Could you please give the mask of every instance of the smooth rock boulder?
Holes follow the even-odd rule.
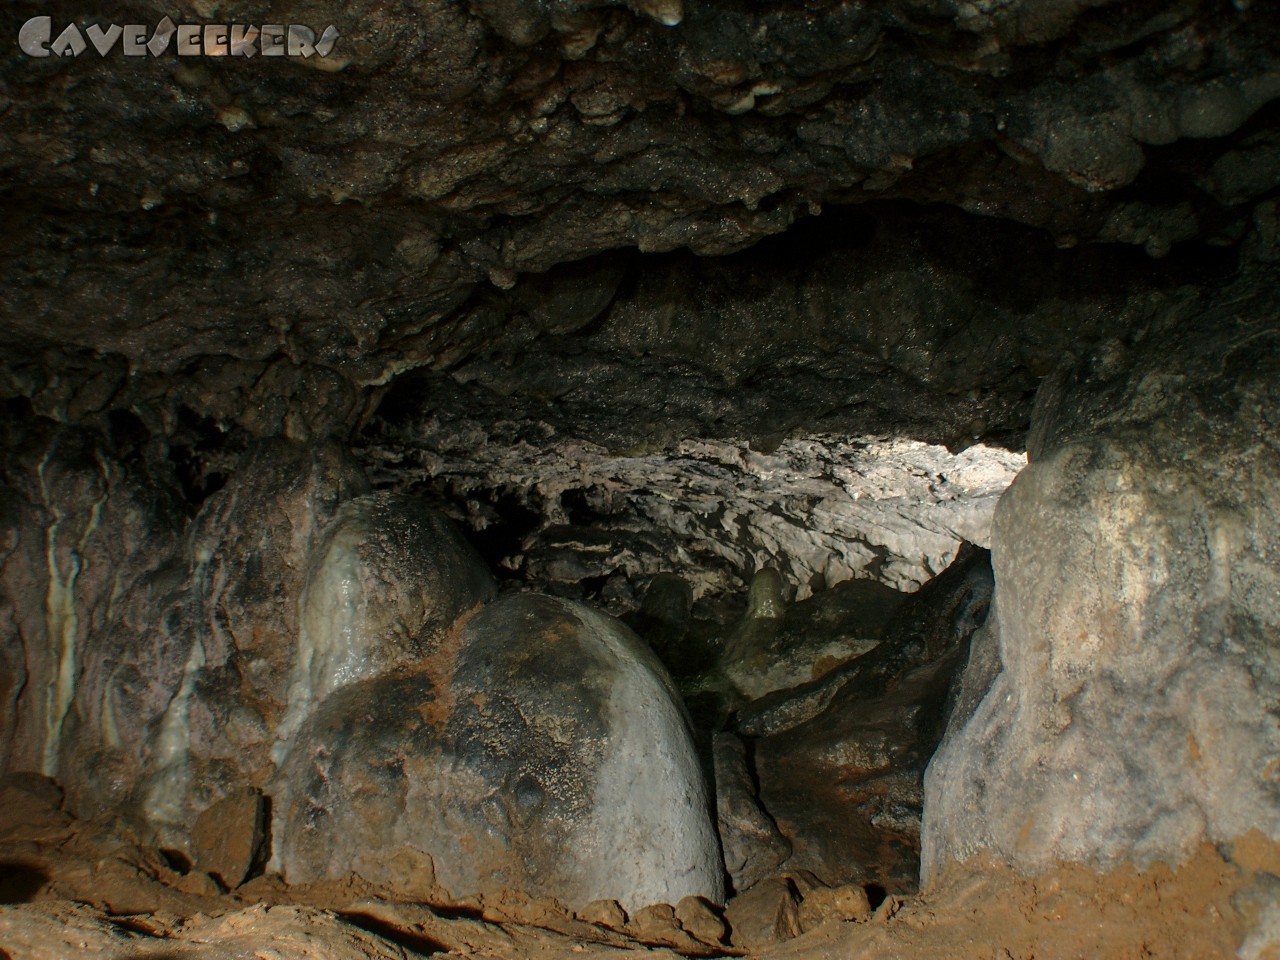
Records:
[[[289,688],[288,711],[278,730],[274,756],[279,762],[287,752],[289,739],[316,703],[341,686],[429,657],[461,614],[493,598],[496,585],[481,559],[449,520],[413,497],[380,493],[362,496],[342,504],[324,531],[308,563],[300,598],[297,650]]]
[[[423,891],[434,882],[456,898],[515,889],[536,897],[555,897],[575,908],[603,898],[616,900],[629,910],[694,895],[722,900],[722,867],[707,794],[678,695],[651,651],[619,622],[572,602],[529,594],[510,595],[484,607],[415,671],[363,680],[334,691],[301,728],[273,789],[275,820],[273,839],[283,876],[292,884],[345,876],[352,872],[404,892]]]
[[[1224,292],[1218,308],[1153,329],[1135,343],[1109,343],[1042,386],[1033,421],[1030,463],[998,505],[993,538],[996,597],[991,633],[977,646],[960,709],[927,773],[923,840],[924,879],[984,849],[1028,871],[1067,859],[1097,865],[1183,861],[1206,841],[1221,846],[1252,829],[1280,839],[1280,732],[1274,709],[1280,698],[1280,563],[1280,332],[1272,281]]]

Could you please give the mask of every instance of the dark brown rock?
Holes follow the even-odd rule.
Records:
[[[191,832],[191,848],[197,870],[213,875],[225,888],[234,889],[247,879],[253,866],[261,866],[266,827],[266,801],[260,791],[251,787],[243,787],[218,800],[199,815]]]
[[[923,772],[943,731],[972,633],[985,619],[993,586],[987,551],[967,546],[948,569],[899,606],[875,649],[833,672],[820,683],[828,685],[828,705],[812,719],[754,741],[754,769],[759,781],[759,801],[793,849],[783,868],[789,872],[810,871],[825,885],[875,882],[891,890],[911,890],[917,884]]]

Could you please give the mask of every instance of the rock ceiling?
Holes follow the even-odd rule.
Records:
[[[988,436],[1018,444],[1031,390],[1065,346],[1123,333],[1234,265],[1235,248],[1280,173],[1276,120],[1278,14],[1266,3],[1069,0],[730,3],[635,0],[629,4],[523,0],[380,2],[292,4],[290,20],[342,32],[329,58],[28,58],[9,42],[0,61],[0,156],[7,227],[0,239],[0,396],[30,399],[33,409],[72,421],[126,409],[150,431],[206,444],[212,428],[304,437],[357,429],[390,391],[401,416],[428,397],[510,409],[607,443],[635,441],[636,423],[661,418],[686,435],[784,433],[795,426],[891,430],[950,443]],[[261,22],[262,10],[248,2],[112,3],[114,21]],[[82,9],[21,2],[5,8],[6,34],[39,13],[67,23]]]

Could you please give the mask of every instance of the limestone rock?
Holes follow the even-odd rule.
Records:
[[[603,898],[618,900],[625,909],[699,894],[717,902],[722,896],[722,868],[706,791],[679,700],[661,667],[643,642],[614,620],[567,601],[519,593],[485,606],[416,672],[368,679],[340,688],[323,701],[301,729],[275,783],[275,842],[285,879],[299,883],[356,872],[375,882],[386,882],[389,854],[407,847],[433,856],[437,882],[455,897],[517,889],[535,897],[554,897],[571,906]]]
[[[775,944],[798,936],[802,931],[799,918],[800,896],[793,882],[786,877],[774,877],[757,884],[747,891],[733,898],[726,907],[725,918],[729,927],[730,942],[735,948],[758,952]]]
[[[867,891],[861,884],[845,884],[835,887],[817,886],[805,892],[799,911],[799,919],[802,930],[808,932],[828,922],[835,921],[849,922],[864,921],[871,917],[872,911]]]
[[[391,445],[376,447],[380,455],[414,457],[413,449],[430,450],[434,486],[482,536],[503,519],[485,504],[499,492],[530,519],[504,552],[503,564],[542,591],[579,598],[589,582],[618,615],[640,606],[634,596],[611,597],[598,585],[613,578],[647,585],[661,574],[677,573],[689,586],[695,603],[750,589],[742,576],[773,569],[782,599],[789,605],[856,578],[904,592],[912,591],[948,566],[962,542],[986,543],[995,502],[1025,463],[1024,455],[979,443],[955,454],[941,445],[875,437],[796,436],[758,450],[759,441],[687,439],[617,452],[596,443],[561,437],[543,421],[506,423],[497,435],[482,423],[451,412],[402,428]],[[794,649],[768,687],[810,678],[824,657],[847,657],[863,636],[831,638],[832,649],[824,651],[814,635],[801,639],[787,628],[786,610],[772,604],[782,620],[757,615],[744,648]],[[698,665],[700,650],[678,650],[672,661],[684,675]],[[683,623],[677,595],[660,602],[672,608],[648,616]],[[409,474],[387,471],[388,482],[402,484]],[[470,398],[453,396],[439,401],[467,404]],[[771,623],[787,633],[772,634]]]
[[[62,779],[71,808],[92,815],[122,802],[142,763],[145,732],[164,710],[182,656],[164,630],[165,597],[182,583],[177,558],[185,512],[171,475],[144,452],[91,428],[60,425],[42,417],[0,418],[0,443],[11,453],[0,462],[0,773],[37,772]]]
[[[764,878],[773,875],[791,853],[791,844],[781,835],[772,819],[760,806],[745,743],[730,732],[719,732],[713,736],[713,749],[718,825],[726,870],[736,892],[745,891]]]
[[[608,899],[591,901],[575,913],[576,918],[583,922],[617,931],[623,930],[629,920],[625,912],[617,901]]]
[[[421,662],[437,648],[443,635],[462,614],[493,597],[494,582],[477,554],[448,520],[410,496],[371,494],[342,503],[310,555],[300,597],[297,648],[289,691],[289,710],[279,727],[274,755],[278,762],[287,751],[288,741],[314,705],[338,687],[398,667]]]
[[[626,931],[629,937],[644,944],[666,946],[687,946],[688,936],[676,917],[675,909],[668,903],[658,903],[643,907],[636,911],[627,924]]]
[[[428,4],[425,16],[385,24],[382,4],[358,0],[340,7],[307,6],[313,28],[332,15],[344,33],[326,69],[305,72],[323,107],[295,110],[280,103],[290,85],[271,74],[212,80],[206,72],[121,73],[95,55],[72,62],[78,82],[66,91],[22,78],[53,76],[60,60],[19,58],[3,66],[7,116],[16,130],[44,122],[42,137],[5,141],[8,168],[30,171],[22,228],[3,236],[0,276],[12,302],[2,329],[13,380],[51,405],[94,408],[118,381],[134,400],[153,401],[158,373],[182,380],[166,403],[265,433],[316,437],[359,416],[358,386],[384,383],[392,372],[464,355],[505,325],[558,332],[587,322],[618,283],[616,265],[540,310],[513,295],[521,277],[610,250],[671,251],[687,247],[705,260],[746,247],[827,206],[905,197],[1025,223],[1067,242],[1096,240],[1126,201],[1140,208],[1122,242],[1167,250],[1166,202],[1115,195],[1169,146],[1175,158],[1156,173],[1168,177],[1190,153],[1178,138],[1228,135],[1277,94],[1273,53],[1277,31],[1264,5],[1179,5],[1154,16],[1143,7],[1044,0],[930,5],[926,16],[913,0],[817,9],[795,0],[757,10],[648,0],[551,10],[524,0]],[[865,263],[883,289],[878,310],[848,312],[871,329],[840,342],[866,345],[858,367],[870,368],[883,347],[900,381],[933,370],[934,344],[958,341],[982,356],[1005,347],[989,312],[946,308],[922,337],[898,328],[931,305],[932,289],[883,270],[879,256],[848,258],[845,274]],[[111,358],[105,386],[74,392],[24,378],[27,357],[52,342]],[[691,324],[672,324],[653,311],[667,351],[726,365],[734,359]],[[805,340],[798,324],[763,310],[758,323],[782,343]],[[1205,231],[1234,212],[1217,204],[1178,233]],[[828,312],[785,290],[804,324]],[[124,236],[102,226],[118,222],[142,256],[115,257]],[[759,379],[793,383],[791,366],[763,366]],[[193,23],[204,4],[183,0],[168,11]],[[260,158],[271,158],[274,174],[261,182],[249,174]],[[202,137],[217,116],[232,129]]]
[[[755,739],[753,757],[761,805],[793,848],[784,866],[789,872],[812,871],[824,885],[875,882],[891,890],[912,890],[917,880],[923,770],[943,733],[957,676],[964,663],[971,635],[986,617],[993,586],[987,551],[967,546],[948,569],[901,604],[876,648],[834,672],[842,681],[822,711],[797,726]]]
[[[1269,711],[1280,696],[1273,641],[1280,626],[1280,443],[1280,336],[1272,278],[1223,293],[1220,306],[1166,321],[1135,342],[1108,344],[1047,382],[1038,399],[1031,440],[1032,462],[1002,499],[996,515],[993,550],[997,589],[990,648],[973,668],[990,688],[955,719],[927,774],[923,853],[926,880],[983,848],[1026,870],[1069,859],[1093,864],[1179,862],[1205,842],[1223,844],[1255,827],[1272,840],[1280,836],[1275,770],[1280,769],[1280,733]]]
[[[714,908],[704,897],[689,896],[682,899],[675,907],[675,917],[683,929],[697,940],[709,945],[721,945],[727,936],[727,929],[723,921]]]
[[[810,685],[875,647],[889,618],[908,595],[873,580],[849,580],[814,595],[800,604],[784,605],[779,597],[772,597],[764,606],[774,614],[759,612],[761,604],[748,598],[748,611],[726,643],[724,671],[736,690],[752,701]],[[773,571],[760,571],[752,582],[751,595],[764,588],[759,579]]]
[[[299,634],[298,601],[309,556],[327,522],[343,501],[367,491],[367,480],[344,449],[334,442],[302,443],[276,439],[252,444],[238,461],[224,486],[205,501],[187,533],[187,580],[156,634],[168,642],[162,661],[168,671],[161,695],[167,699],[161,715],[146,729],[146,764],[137,791],[137,805],[174,847],[183,847],[182,831],[199,812],[228,791],[244,785],[262,785],[270,774],[273,734],[282,717]]]

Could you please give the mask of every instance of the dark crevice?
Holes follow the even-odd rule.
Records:
[[[421,933],[414,932],[366,913],[354,912],[339,912],[338,916],[349,924],[397,945],[417,955],[430,956],[450,952],[449,945],[433,939]]]

